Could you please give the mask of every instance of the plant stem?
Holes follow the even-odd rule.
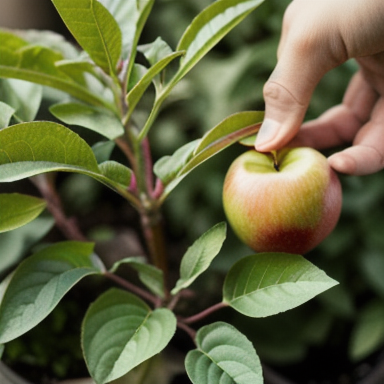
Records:
[[[179,328],[185,331],[191,338],[195,343],[196,335],[196,331],[183,322],[179,321],[177,324],[178,328]]]
[[[134,156],[130,147],[128,144],[127,140],[124,139],[124,137],[120,137],[114,140],[117,145],[127,158],[132,166],[133,165],[135,161]]]
[[[47,203],[47,209],[50,211],[54,218],[57,226],[65,236],[69,239],[79,241],[87,241],[87,239],[78,226],[76,222],[73,218],[69,218],[65,215],[61,200],[55,188],[53,181],[53,174],[42,174],[33,177],[30,179],[35,186],[36,186]]]
[[[164,276],[164,280],[167,281],[168,267],[165,238],[164,234],[162,221],[162,217],[159,211],[153,212],[143,212],[141,215],[141,223],[145,240],[152,263],[157,267],[163,271]]]
[[[146,187],[149,195],[152,196],[153,194],[154,184],[153,171],[153,167],[152,156],[149,142],[148,138],[145,138],[142,143],[143,150],[143,154],[146,179]]]
[[[153,195],[154,184],[153,175],[153,166],[150,146],[147,138],[142,142],[138,141],[134,143],[135,158],[134,171],[136,177],[137,187],[137,192],[140,202],[139,212],[141,220],[141,225],[146,245],[152,264],[163,271],[165,281],[167,281],[168,265],[166,251],[165,238],[163,228],[162,216],[158,206],[157,200]]]
[[[280,171],[279,166],[279,165],[277,157],[277,151],[274,150],[270,152],[273,159],[273,163],[274,169],[278,172]]]
[[[173,83],[169,83],[157,96],[149,116],[144,126],[141,130],[138,136],[139,141],[145,140],[143,139],[147,137],[147,136],[150,129],[157,117],[163,102],[167,98],[175,84]]]
[[[203,319],[213,313],[223,308],[228,306],[225,302],[220,302],[208,308],[197,314],[187,318],[185,318],[181,321],[185,324],[191,324],[199,321]]]
[[[117,275],[110,272],[106,272],[105,271],[104,276],[115,282],[121,286],[141,297],[146,300],[157,306],[158,302],[158,300],[155,296],[135,285]]]

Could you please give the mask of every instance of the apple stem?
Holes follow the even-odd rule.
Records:
[[[279,172],[279,166],[277,158],[277,151],[271,151],[271,153],[273,160],[273,165],[275,169],[275,170]]]

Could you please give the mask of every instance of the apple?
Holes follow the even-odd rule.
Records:
[[[337,224],[340,215],[342,202],[342,190],[338,177],[329,165],[325,156],[310,147],[283,149],[275,153],[261,153],[254,150],[248,151],[239,156],[231,165],[225,178],[223,190],[223,206],[228,220],[233,230],[241,240],[256,252],[282,252],[298,254],[304,254],[315,247],[329,235]]]

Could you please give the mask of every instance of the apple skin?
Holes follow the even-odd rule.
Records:
[[[297,254],[304,254],[314,248],[330,234],[336,225],[340,215],[342,203],[342,191],[339,179],[328,163],[326,157],[312,148],[301,147],[281,150],[275,155],[279,170],[275,169],[273,154],[262,153],[252,150],[244,153],[237,158],[230,167],[225,178],[223,190],[223,200],[224,210],[231,227],[240,239],[256,252],[283,252]]]

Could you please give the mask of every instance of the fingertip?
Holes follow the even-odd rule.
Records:
[[[338,172],[350,175],[360,176],[372,174],[381,170],[384,166],[384,155],[376,148],[368,146],[357,145],[346,149],[331,156],[328,159],[330,166]]]
[[[341,152],[333,155],[328,158],[328,161],[331,167],[337,172],[349,175],[354,175],[356,172],[357,167],[355,159],[351,156],[350,156],[346,153]]]
[[[274,140],[278,134],[280,127],[280,123],[274,120],[266,118],[263,122],[257,136],[255,143],[255,149],[261,152],[269,151],[273,149],[272,147]]]
[[[302,103],[295,97],[290,89],[291,87],[283,78],[279,83],[276,73],[282,72],[276,68],[270,80],[265,84],[263,92],[265,101],[265,118],[257,137],[255,144],[256,150],[263,152],[279,149],[288,143],[295,136],[299,129],[303,120],[305,114],[307,103]]]

